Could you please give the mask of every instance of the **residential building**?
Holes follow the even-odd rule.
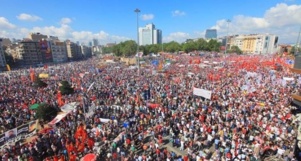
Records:
[[[107,43],[105,47],[112,47],[116,45],[116,43]]]
[[[18,56],[21,60],[23,65],[29,65],[34,66],[43,62],[43,58],[41,53],[40,51],[39,42],[30,40],[26,39],[28,40],[24,40],[19,43],[17,48]]]
[[[205,39],[217,39],[217,30],[215,29],[207,29],[205,35]]]
[[[56,36],[48,36],[50,37],[46,40],[55,40],[59,41],[59,38]]]
[[[237,46],[241,49],[243,53],[248,54],[272,54],[276,52],[277,52],[278,40],[278,36],[270,34],[252,34],[248,35],[241,35],[229,36],[228,41],[230,48],[233,46]]]
[[[83,56],[83,57],[87,58],[92,56],[92,51],[91,47],[86,46],[84,45],[79,46],[81,47],[81,52]]]
[[[6,47],[11,45],[12,43],[10,39],[8,38],[0,38],[2,41],[2,46],[6,46]]]
[[[6,62],[3,48],[2,43],[2,39],[0,39],[0,68],[4,68],[6,66]]]
[[[156,29],[154,24],[148,24],[144,27],[140,27],[139,30],[139,45],[146,45],[157,44],[161,44],[162,42],[162,31],[158,29]]]
[[[80,46],[79,47],[76,43],[69,41],[71,40],[67,40],[66,42],[67,54],[69,60],[80,60],[78,59],[82,58],[82,56]]]
[[[47,35],[45,35],[38,33],[30,33],[29,35],[29,39],[31,39],[33,41],[39,41],[43,39],[47,39]]]
[[[40,40],[39,41],[39,45],[40,51],[42,55],[42,62],[44,63],[48,63],[53,61],[51,49],[50,44],[50,42],[44,39]]]
[[[15,62],[19,62],[17,61],[21,60],[21,57],[19,53],[19,46],[18,48],[19,44],[13,44],[9,46],[7,46],[6,51],[6,53],[12,56]]]
[[[94,55],[102,53],[102,51],[103,47],[100,45],[96,46],[93,46],[92,49],[92,55]]]
[[[98,40],[97,39],[93,39],[93,44],[91,45],[96,46],[100,45],[99,44]]]
[[[279,44],[277,48],[277,53],[282,54],[288,54],[292,52],[294,51],[292,51],[293,47],[292,45],[284,44]]]
[[[67,49],[66,44],[65,42],[62,42],[58,40],[50,40],[50,46],[52,55],[52,59],[54,63],[60,63],[68,61],[67,53]]]

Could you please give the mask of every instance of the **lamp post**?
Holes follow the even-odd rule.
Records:
[[[227,54],[227,50],[228,40],[229,26],[230,21],[231,22],[228,18],[226,22],[227,22],[227,32],[226,39],[225,50],[225,54]]]
[[[294,50],[294,56],[297,56],[297,54],[300,42],[299,43],[300,39],[301,31],[301,25],[300,28],[297,40]]]
[[[139,53],[138,55],[139,51],[139,20],[138,22],[139,18],[138,19],[140,11],[137,7],[134,11],[137,15],[137,48],[136,55],[137,53],[136,57],[138,65],[138,76],[140,76],[140,62]]]

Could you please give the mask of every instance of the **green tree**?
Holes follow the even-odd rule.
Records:
[[[40,120],[42,120],[48,122],[52,120],[60,111],[59,109],[52,106],[48,104],[44,103],[40,104],[36,111],[36,113],[35,117]]]
[[[122,56],[121,47],[120,43],[119,45],[118,43],[117,45],[113,46],[112,51],[113,52],[115,56]]]
[[[111,53],[113,53],[113,47],[103,47],[102,52],[102,53],[106,54]]]
[[[297,47],[293,46],[292,47],[290,51],[290,54],[294,55],[295,53],[296,52],[296,55],[300,55],[301,53],[301,48],[299,47],[295,48]],[[296,48],[296,51],[295,50]]]
[[[34,83],[34,87],[40,88],[47,87],[47,83],[45,83],[45,82],[41,80],[41,77],[40,79],[37,75]]]
[[[73,94],[74,90],[71,86],[68,81],[62,81],[60,84],[60,85],[59,89],[62,95],[66,95]]]
[[[208,50],[210,51],[214,51],[218,52],[220,49],[221,44],[218,42],[216,41],[218,40],[215,40],[211,39],[210,41],[209,39],[208,46]]]
[[[186,52],[187,53],[197,50],[197,43],[196,43],[193,41],[190,41],[183,43],[182,48],[182,50]]]
[[[121,52],[123,56],[132,56],[136,54],[137,48],[137,44],[136,42],[132,40],[128,40],[128,41],[123,42],[119,45],[121,45]]]
[[[16,64],[15,63],[14,59],[12,55],[6,52],[7,47],[5,46],[3,46],[4,55],[6,63],[7,64],[9,64],[11,68],[12,67]]]
[[[172,41],[168,43],[167,42],[164,48],[164,51],[171,52],[176,52],[181,50],[181,46],[178,42]]]
[[[239,54],[242,54],[242,50],[237,46],[232,46],[230,50],[228,51],[227,52]]]
[[[206,40],[202,38],[201,38],[196,41],[197,49],[198,50],[200,50],[204,51],[208,50],[208,44]]]

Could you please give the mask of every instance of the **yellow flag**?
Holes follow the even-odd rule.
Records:
[[[11,69],[9,65],[10,64],[6,64],[7,70],[10,71],[11,71]]]

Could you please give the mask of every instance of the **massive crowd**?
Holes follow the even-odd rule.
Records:
[[[0,151],[2,160],[77,160],[89,153],[94,153],[98,160],[133,160],[137,161],[156,160],[182,160],[186,161],[215,160],[260,160],[268,152],[287,161],[295,159],[293,151],[295,138],[297,134],[296,125],[293,121],[294,117],[291,113],[291,101],[290,94],[298,91],[300,87],[299,76],[291,73],[283,65],[283,70],[274,70],[273,65],[276,61],[281,64],[282,58],[258,56],[233,56],[212,58],[195,56],[172,56],[167,54],[158,58],[161,63],[168,59],[172,62],[161,65],[161,69],[153,65],[151,59],[145,58],[146,65],[140,68],[140,75],[136,69],[118,62],[99,67],[99,59],[92,59],[82,62],[77,62],[34,69],[35,74],[48,73],[50,77],[43,80],[49,85],[44,88],[33,88],[28,69],[24,70],[12,71],[0,77],[0,110],[1,133],[35,119],[35,111],[28,108],[31,104],[43,102],[58,106],[56,91],[61,80],[66,80],[72,84],[75,89],[75,94],[63,96],[64,103],[79,102],[78,106],[60,122],[52,126],[47,126],[48,130],[38,134],[34,140],[23,144],[7,145]],[[193,94],[193,87],[212,91],[212,99],[205,99]],[[87,90],[94,81],[91,90]],[[86,94],[85,99],[81,99],[84,93]]]

